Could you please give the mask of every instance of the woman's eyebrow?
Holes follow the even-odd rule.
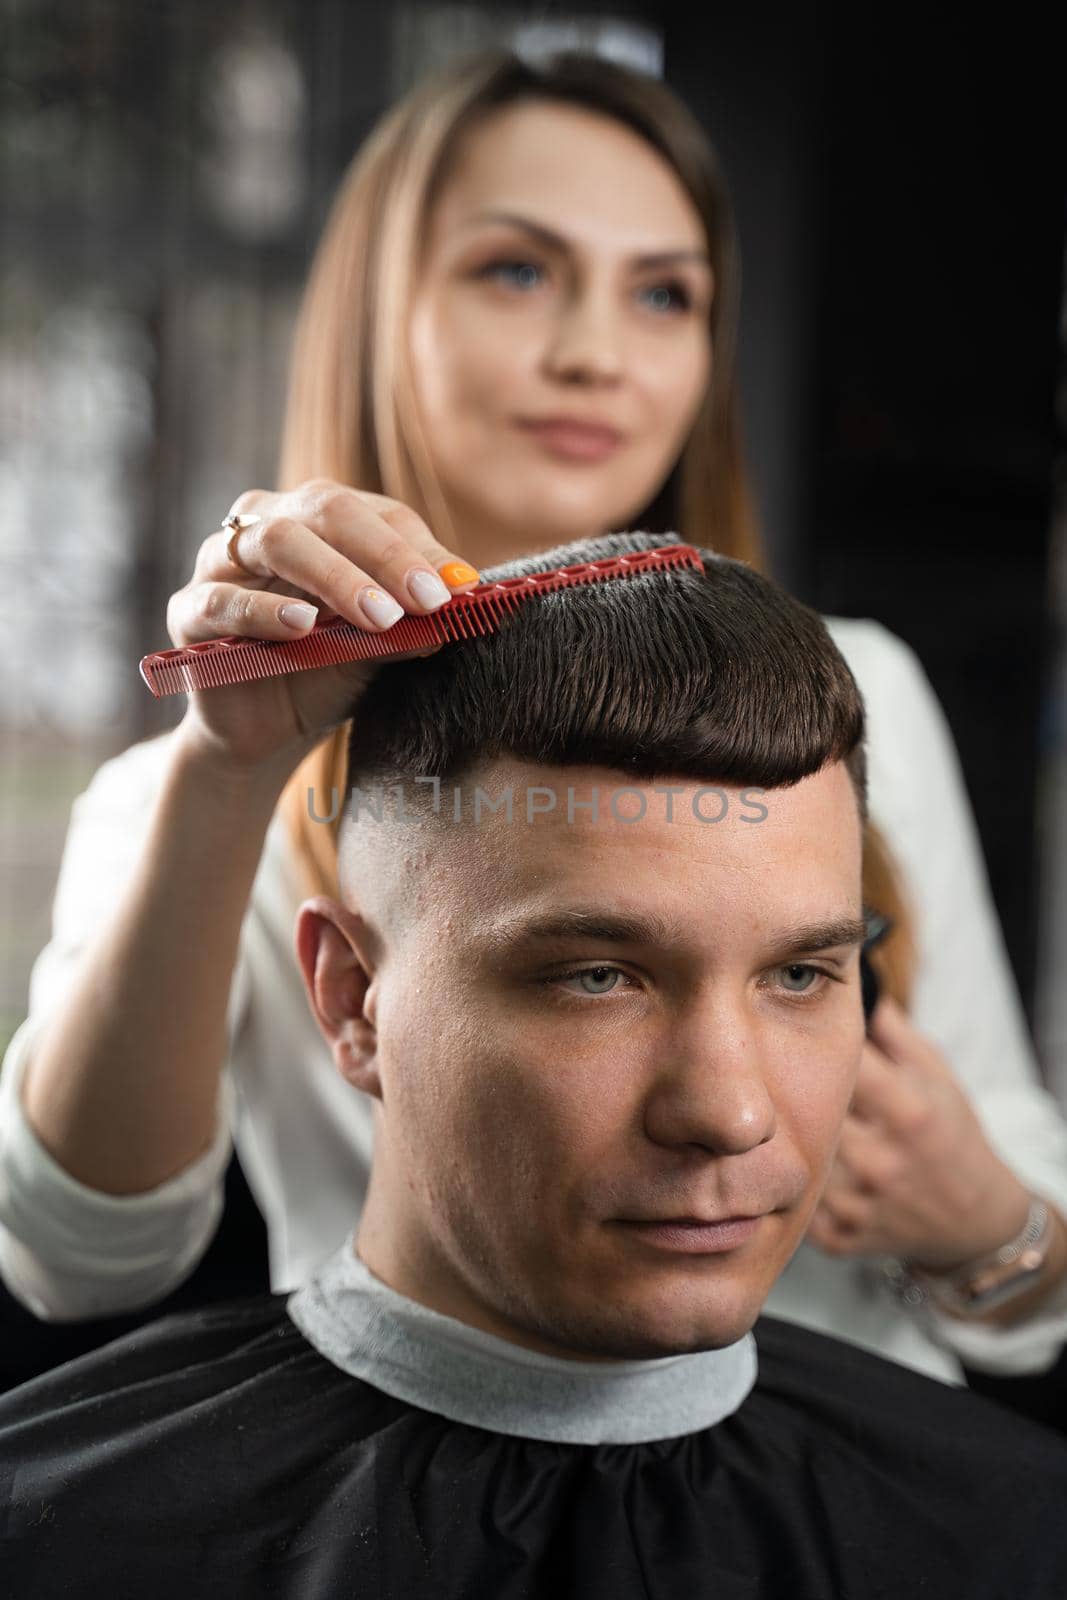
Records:
[[[469,226],[487,222],[507,224],[522,229],[538,239],[547,247],[563,250],[571,249],[571,242],[548,226],[516,213],[492,210],[475,213],[468,221]],[[700,263],[710,268],[710,258],[706,250],[689,247],[640,255],[632,258],[633,264],[640,268],[665,265],[687,260]]]

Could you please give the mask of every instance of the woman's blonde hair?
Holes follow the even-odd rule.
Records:
[[[466,56],[421,81],[384,116],[358,151],[340,185],[312,265],[295,331],[278,472],[279,489],[321,476],[415,505],[443,544],[463,553],[432,465],[418,410],[406,330],[435,199],[447,178],[462,137],[494,111],[522,101],[561,102],[610,116],[636,132],[658,151],[674,171],[705,225],[715,285],[711,314],[714,375],[679,461],[632,526],[708,545],[762,569],[763,559],[743,462],[736,370],[739,263],[732,209],[714,150],[696,119],[665,83],[593,54],[564,51],[535,66],[502,49]],[[348,723],[329,734],[293,773],[280,802],[309,893],[337,894],[336,826],[312,820],[306,796],[344,792]],[[880,952],[885,981],[898,998],[906,999],[905,969],[894,973],[888,958],[907,944],[907,921],[883,845],[877,840],[874,857],[881,864],[878,909],[896,918],[898,929]]]

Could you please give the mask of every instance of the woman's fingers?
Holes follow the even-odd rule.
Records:
[[[304,525],[285,517],[273,517],[241,534],[240,560],[251,565],[254,580],[279,578],[311,596],[347,620],[368,631],[386,631],[405,611],[428,612],[437,607],[416,605],[413,599],[406,608],[365,569],[352,563]],[[287,616],[280,608],[297,602],[266,589],[247,587],[237,581],[240,572],[227,564],[230,580],[206,578],[176,593],[168,610],[168,626],[178,645],[227,634],[256,635],[257,626],[266,620],[271,630],[260,637],[285,637]]]
[[[439,543],[416,512],[399,502],[318,479],[286,495],[267,496],[252,490],[234,503],[241,516],[258,519],[235,534],[226,528],[203,541],[193,576],[200,581],[268,583],[277,577],[326,602],[329,607],[360,626],[387,627],[404,612],[424,615],[479,581],[480,575]]]
[[[479,581],[479,574],[437,540],[427,525],[411,507],[388,497],[348,488],[328,480],[313,480],[281,498],[277,513],[302,523],[358,568],[368,573],[408,611],[430,611],[454,593]],[[238,553],[244,562],[245,534],[241,536]],[[443,580],[439,575],[441,567],[446,569]]]
[[[266,590],[256,590],[232,583],[210,581],[190,585],[172,595],[167,612],[167,627],[174,645],[179,647],[223,637],[234,636],[274,639],[292,638],[307,633],[321,613],[312,603]]]
[[[223,527],[200,545],[191,582],[171,596],[167,616],[168,630],[176,647],[228,636],[281,639],[304,635],[317,621],[339,616],[368,631],[385,632],[405,614],[427,614],[481,580],[477,571],[445,548],[413,509],[384,495],[355,490],[325,479],[315,479],[285,494],[250,489],[235,500],[233,510],[243,521],[238,531]]]
[[[188,586],[171,597],[167,617],[168,631],[176,647],[231,636],[271,639],[285,639],[306,634],[319,618],[329,616],[325,609],[301,598],[219,581],[209,581]],[[435,644],[424,650],[405,653],[397,659],[434,653],[441,645]],[[387,632],[387,626],[371,627],[360,617],[353,619],[367,631]]]

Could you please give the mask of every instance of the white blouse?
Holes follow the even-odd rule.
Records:
[[[75,1320],[147,1306],[177,1286],[199,1262],[219,1221],[232,1138],[268,1229],[272,1289],[286,1293],[303,1285],[349,1237],[366,1193],[372,1154],[372,1101],[342,1080],[312,1016],[293,951],[294,918],[304,893],[281,817],[272,819],[243,926],[228,1012],[229,1043],[214,1146],[183,1172],[144,1195],[114,1197],[92,1190],[65,1173],[37,1140],[20,1106],[20,1081],[42,1023],[67,994],[77,962],[138,858],[173,734],[168,731],[104,763],[74,804],[54,901],[52,938],[32,967],[28,1016],[10,1043],[0,1073],[0,1275],[16,1298],[44,1319]],[[991,1145],[1025,1183],[1067,1212],[1067,1121],[1041,1082],[995,916],[970,808],[944,715],[913,650],[874,621],[827,620],[867,702],[870,811],[900,863],[916,913],[920,961],[911,1017],[942,1048],[974,1104]],[[1067,1294],[1016,1329],[981,1327],[898,1305],[870,1262],[827,1256],[804,1243],[770,1294],[768,1312],[844,1338],[948,1382],[962,1382],[961,1363],[1002,1374],[1040,1371],[1053,1364],[1067,1335]]]

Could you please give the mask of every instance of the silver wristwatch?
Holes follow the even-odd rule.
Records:
[[[1040,1275],[1053,1237],[1052,1217],[1045,1201],[1033,1195],[1026,1224],[1017,1237],[999,1249],[948,1274],[937,1274],[893,1257],[882,1259],[882,1272],[896,1298],[912,1309],[931,1303],[959,1317],[977,1317],[1006,1304],[1025,1293]]]

